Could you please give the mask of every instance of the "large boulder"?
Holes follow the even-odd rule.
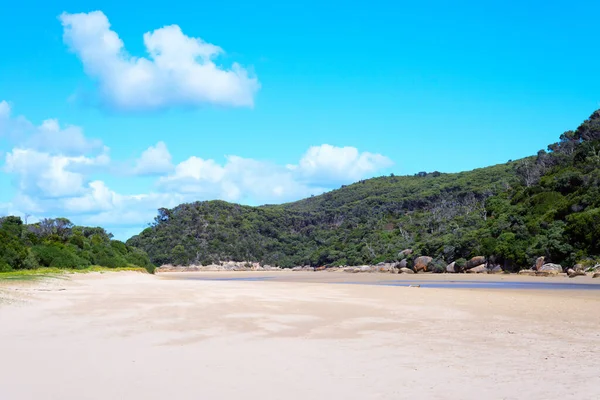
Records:
[[[414,274],[415,273],[412,269],[404,267],[405,268],[400,268],[400,273]]]
[[[455,273],[459,271],[457,271],[456,262],[452,262],[446,266],[446,272],[449,273]]]
[[[385,273],[396,273],[397,269],[393,263],[379,263],[375,266],[376,272]]]
[[[466,268],[467,269],[469,269],[485,264],[486,260],[485,257],[481,256],[476,256],[467,261]]]
[[[400,261],[397,265],[398,268],[407,268],[408,264],[408,260],[404,259]]]
[[[563,272],[563,270],[562,266],[558,264],[548,263],[543,265],[537,270],[541,272],[546,272],[552,274],[558,274]]]
[[[490,273],[495,274],[499,274],[504,273],[504,272],[503,268],[499,265],[493,265],[488,268],[489,272]]]
[[[423,271],[427,271],[427,265],[433,261],[433,258],[428,256],[419,256],[421,257],[417,257],[414,261],[414,268],[415,272]]]
[[[597,272],[593,274],[592,277],[593,278],[600,278],[600,272]]]
[[[577,276],[586,276],[586,273],[583,271],[577,271],[571,268],[567,270],[567,276],[568,274],[569,278],[573,278]]]
[[[469,273],[487,273],[488,271],[485,265],[480,265],[473,268],[468,269],[466,272]]]
[[[543,265],[544,265],[545,257],[543,256],[541,256],[537,258],[534,265],[534,270],[540,271]]]

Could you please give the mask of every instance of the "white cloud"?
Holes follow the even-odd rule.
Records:
[[[231,106],[253,106],[254,97],[260,86],[259,82],[237,63],[233,63],[229,70],[216,65],[213,59],[224,52],[220,47],[207,43],[200,39],[186,36],[177,25],[167,26],[144,34],[143,39],[149,58],[131,56],[126,51],[123,43],[116,32],[111,30],[108,18],[100,10],[95,12],[74,14],[63,13],[60,17],[64,30],[63,40],[80,58],[87,73],[98,81],[101,94],[110,105],[120,109],[148,110],[168,108],[174,106],[199,106],[207,103]]]
[[[85,137],[81,128],[76,126],[67,126],[62,130],[57,119],[48,119],[43,122],[29,139],[25,146],[45,152],[59,153],[71,155],[103,150],[104,146],[100,140],[96,139],[89,139]]]
[[[339,183],[356,181],[372,174],[379,170],[390,167],[394,164],[389,158],[382,155],[366,152],[361,153],[354,147],[337,147],[327,144],[310,147],[301,159],[298,165],[288,165],[287,168],[296,173],[298,177],[312,182],[333,183]]]
[[[154,146],[151,146],[141,154],[140,158],[136,162],[133,172],[138,175],[156,175],[170,172],[173,168],[171,161],[171,155],[165,143],[161,141]]]
[[[297,165],[289,165],[285,167],[257,160],[235,156],[226,156],[226,162],[222,165],[211,159],[207,160],[193,156],[177,165],[173,174],[159,179],[159,188],[164,191],[176,192],[188,195],[194,194],[204,199],[217,198],[232,201],[251,203],[275,203],[294,200],[313,194],[319,194],[342,183],[349,183],[369,176],[381,169],[391,166],[393,161],[383,155],[365,152],[361,153],[354,147],[336,147],[328,145],[310,147]]]
[[[38,127],[23,116],[11,117],[11,109],[9,103],[3,100],[0,104],[0,135],[6,135],[21,148],[32,149],[47,153],[67,155],[77,155],[91,153],[106,152],[106,149],[101,140],[86,138],[81,128],[73,125],[68,125],[62,128],[57,119],[46,119]]]
[[[108,165],[109,161],[108,155],[104,153],[93,158],[83,156],[71,157],[60,155],[53,155],[31,149],[16,148],[7,154],[4,168],[6,172],[17,175],[17,184],[20,192],[30,196],[44,198],[56,198],[74,196],[83,192],[86,181],[84,173],[89,172],[91,168]]]
[[[364,152],[352,147],[337,147],[325,145],[311,147],[296,164],[285,166],[255,159],[229,155],[223,162],[192,156],[175,165],[166,144],[162,141],[144,151],[129,170],[138,175],[157,175],[155,189],[150,191],[141,190],[134,194],[120,193],[109,186],[104,178],[99,180],[98,173],[110,174],[111,161],[108,149],[100,141],[86,138],[81,128],[73,126],[61,126],[56,119],[48,119],[36,126],[23,117],[11,118],[3,101],[0,105],[4,121],[9,121],[9,134],[19,127],[25,134],[19,136],[18,144],[7,153],[2,171],[12,175],[16,191],[9,203],[0,204],[0,213],[31,214],[38,218],[64,216],[79,224],[102,226],[115,233],[118,238],[126,239],[124,232],[131,233],[135,226],[139,231],[154,218],[158,207],[173,207],[184,202],[219,199],[248,204],[278,203],[295,200],[314,194],[318,194],[342,184],[371,176],[378,171],[391,165],[391,161],[382,155]],[[126,180],[140,179],[125,173]],[[123,173],[108,178],[120,179]]]
[[[163,191],[175,192],[187,195],[194,195],[200,199],[221,199],[229,201],[250,203],[279,202],[290,200],[311,194],[323,192],[323,188],[312,188],[305,184],[296,181],[292,173],[282,167],[265,162],[236,156],[228,156],[225,163],[221,165],[210,159],[206,160],[193,156],[177,165],[173,174],[159,179],[159,188]]]

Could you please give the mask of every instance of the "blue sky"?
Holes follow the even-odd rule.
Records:
[[[174,206],[180,202],[218,198],[250,204],[286,202],[361,179],[384,174],[411,174],[421,171],[455,172],[503,162],[536,153],[600,107],[598,34],[594,18],[600,11],[600,3],[591,1],[549,2],[536,1],[489,4],[474,1],[382,2],[351,3],[338,1],[273,2],[122,2],[102,1],[80,2],[59,0],[54,2],[24,1],[5,6],[0,14],[0,103],[0,188],[0,213],[32,214],[32,218],[65,215],[77,223],[106,226],[122,240],[142,229],[160,206]]]

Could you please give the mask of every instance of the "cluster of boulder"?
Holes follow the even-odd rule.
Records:
[[[542,256],[536,259],[536,261],[532,268],[519,271],[519,274],[533,276],[552,276],[564,274],[571,278],[579,276],[586,276],[589,274],[594,278],[600,278],[600,268],[600,264],[586,268],[581,264],[577,264],[570,268],[563,268],[561,265],[552,263],[545,263],[545,257]]]
[[[315,267],[308,265],[285,269],[268,265],[263,265],[257,262],[239,262],[229,261],[216,264],[183,266],[165,265],[158,268],[156,272],[183,272],[206,271],[315,271],[361,273],[405,273],[410,274],[426,272],[445,273],[465,273],[490,274],[505,273],[502,266],[489,262],[484,256],[476,256],[465,262],[453,262],[449,264],[441,263],[428,256],[418,256],[410,264],[408,258],[413,252],[410,248],[399,252],[400,261],[393,263],[379,263],[375,265],[349,266],[341,266],[331,267],[325,266]],[[540,276],[551,276],[566,275],[572,278],[578,276],[585,276],[589,274],[594,278],[600,278],[600,264],[586,268],[582,265],[578,264],[571,268],[564,270],[561,265],[552,263],[545,263],[545,257],[539,257],[531,269],[520,270],[519,275]]]
[[[283,268],[266,265],[262,265],[257,262],[240,262],[229,261],[216,264],[204,265],[176,266],[167,264],[157,268],[156,272],[178,272],[221,271],[281,271]]]
[[[292,271],[324,271],[335,272],[339,271],[351,273],[407,273],[411,274],[424,272],[447,273],[459,273],[494,274],[507,273],[501,265],[490,262],[483,256],[476,256],[465,262],[453,262],[445,266],[431,257],[427,256],[419,256],[414,259],[411,268],[409,265],[408,258],[404,258],[400,261],[396,263],[381,263],[374,265],[350,266],[328,267],[324,266],[318,267],[313,267],[308,265],[292,268]],[[560,264],[545,263],[545,257],[539,257],[532,269],[523,270],[518,273],[522,275],[541,276],[566,275],[570,277],[585,276],[589,274],[594,278],[600,278],[600,265],[593,266],[586,269],[580,264],[565,270]],[[406,257],[412,253],[412,250],[408,249],[399,253],[399,257]]]

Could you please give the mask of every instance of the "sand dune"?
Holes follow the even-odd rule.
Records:
[[[438,289],[319,283],[313,274],[288,274],[287,281],[218,281],[184,280],[171,276],[154,276],[132,273],[78,275],[34,283],[0,283],[0,399],[358,399],[587,399],[598,399],[600,384],[600,290],[533,291]],[[375,279],[355,276],[328,279]],[[229,275],[211,273],[211,277]]]

